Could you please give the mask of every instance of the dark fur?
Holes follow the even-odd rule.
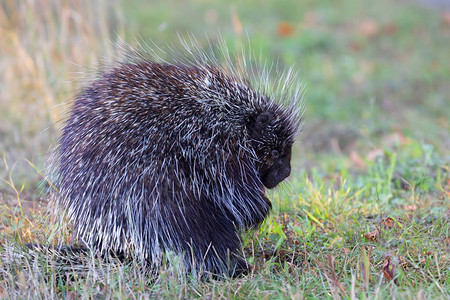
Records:
[[[86,243],[102,252],[112,251],[141,259],[152,264],[158,264],[164,252],[169,251],[184,255],[184,262],[187,269],[205,270],[217,274],[238,274],[247,270],[247,264],[240,254],[239,232],[259,225],[271,210],[271,203],[264,193],[264,187],[273,188],[290,174],[291,148],[299,127],[299,117],[290,108],[285,108],[247,86],[242,79],[222,72],[211,66],[195,66],[160,64],[148,61],[120,65],[105,74],[79,94],[62,131],[59,152],[58,194],[56,204],[65,209],[77,236]]]

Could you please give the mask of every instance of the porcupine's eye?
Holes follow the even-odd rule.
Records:
[[[278,159],[279,158],[279,154],[278,150],[272,150],[272,154],[271,152],[272,156],[273,159]]]

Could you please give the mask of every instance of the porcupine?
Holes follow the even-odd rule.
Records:
[[[59,190],[53,204],[63,209],[78,238],[100,253],[110,252],[139,259],[154,266],[158,265],[167,250],[182,256],[187,271],[200,270],[215,274],[237,275],[247,270],[248,266],[240,251],[240,232],[257,227],[269,213],[272,206],[265,194],[265,188],[273,188],[290,175],[291,148],[299,132],[301,123],[301,87],[294,87],[294,92],[289,94],[289,73],[278,85],[282,91],[281,98],[290,96],[290,99],[274,99],[261,89],[254,89],[242,73],[235,68],[222,69],[214,58],[189,51],[194,60],[159,61],[153,57],[137,55],[106,70],[77,95],[62,129],[57,160],[59,170],[56,182]]]

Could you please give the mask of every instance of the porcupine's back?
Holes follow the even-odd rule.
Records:
[[[245,85],[239,78],[226,75],[214,67],[161,64],[148,61],[136,63],[122,64],[108,72],[85,89],[76,97],[73,108],[63,130],[59,150],[59,196],[57,203],[65,209],[78,237],[102,252],[111,250],[154,260],[160,259],[161,249],[169,249],[181,252],[191,237],[177,237],[187,218],[196,219],[192,223],[200,229],[191,228],[195,232],[204,230],[202,220],[211,216],[203,215],[209,211],[213,217],[219,209],[240,229],[254,223],[250,219],[257,217],[262,219],[267,213],[267,204],[261,195],[263,188],[255,167],[257,159],[251,146],[246,126],[249,117],[267,109],[277,110],[277,106]],[[217,238],[220,239],[221,228],[217,228]]]

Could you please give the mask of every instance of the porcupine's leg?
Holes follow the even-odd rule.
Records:
[[[234,224],[223,212],[208,202],[208,204],[201,207],[192,215],[198,215],[200,218],[191,220],[192,227],[191,234],[192,243],[188,244],[190,249],[194,249],[194,253],[198,254],[197,262],[202,262],[203,267],[208,271],[218,275],[227,274],[230,276],[235,277],[247,272],[248,268],[247,263],[240,254],[240,240]]]
[[[248,266],[246,262],[239,253],[240,244],[240,240],[234,224],[225,214],[210,201],[205,200],[195,205],[184,206],[181,211],[179,207],[173,209],[170,215],[171,220],[166,220],[176,225],[176,230],[172,240],[178,252],[184,252],[184,261],[189,273],[193,269],[198,270],[202,270],[213,275],[222,275],[226,274],[233,277],[239,276],[248,270]]]

